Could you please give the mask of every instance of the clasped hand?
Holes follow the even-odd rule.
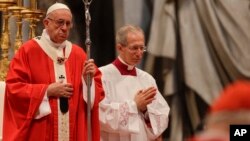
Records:
[[[152,103],[152,102],[155,98],[155,97],[157,90],[155,87],[150,87],[148,88],[143,90],[139,90],[135,96],[134,100],[137,105],[138,110],[139,110],[144,113],[147,109],[147,105],[151,103]]]
[[[72,95],[73,91],[73,87],[72,84],[68,83],[63,83],[63,81],[58,81],[60,82],[56,82],[49,85],[47,91],[47,96],[50,97],[50,96],[55,97],[64,97],[68,98]]]

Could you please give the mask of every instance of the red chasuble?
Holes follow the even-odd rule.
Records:
[[[3,131],[3,141],[58,141],[58,98],[49,98],[50,107],[52,111],[52,113],[40,119],[34,119],[35,116],[42,101],[48,85],[55,82],[55,76],[53,62],[42,49],[35,40],[30,40],[21,47],[14,57],[11,62],[6,80],[6,88],[4,108]],[[66,68],[67,82],[72,84],[74,89],[73,96],[69,100],[69,122],[70,131],[69,135],[70,141],[87,141],[87,103],[83,100],[82,77],[83,66],[86,59],[86,53],[79,47],[73,44],[71,52],[65,63]],[[104,95],[101,82],[101,74],[98,69],[94,78],[95,82],[95,99],[91,114],[92,118],[92,141],[100,141],[100,136],[98,106],[99,102],[103,99]]]

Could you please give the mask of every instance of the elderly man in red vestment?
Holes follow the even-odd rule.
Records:
[[[87,114],[86,110],[87,94],[85,79],[88,73],[91,77],[91,103],[92,141],[100,141],[98,106],[99,102],[103,99],[104,95],[101,82],[101,73],[94,64],[93,58],[88,60],[86,54],[83,49],[67,40],[72,24],[72,14],[69,8],[65,5],[61,3],[55,3],[48,9],[47,14],[43,22],[45,28],[41,36],[32,39],[23,44],[15,55],[10,65],[6,80],[6,88],[4,108],[3,141],[83,141],[87,140]]]

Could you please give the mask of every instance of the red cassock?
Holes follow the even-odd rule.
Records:
[[[58,141],[58,98],[49,98],[50,106],[52,113],[39,119],[34,119],[34,118],[43,99],[48,85],[55,82],[55,76],[53,62],[42,49],[35,40],[30,40],[21,47],[12,60],[9,69],[6,80],[6,89],[4,105],[3,132],[3,141]],[[73,43],[71,52],[65,63],[67,83],[71,83],[74,89],[72,97],[69,100],[69,123],[70,131],[69,135],[70,141],[87,141],[87,105],[83,98],[82,73],[86,57],[86,53],[79,47]],[[94,78],[95,84],[95,99],[91,114],[92,128],[92,141],[100,141],[100,133],[98,109],[99,102],[103,99],[104,95],[101,82],[101,74],[98,69]]]

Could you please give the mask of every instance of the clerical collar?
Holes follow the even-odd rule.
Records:
[[[122,75],[130,75],[135,76],[137,75],[136,72],[135,66],[128,65],[119,57],[113,61],[112,64],[115,65],[121,74]]]
[[[67,47],[66,46],[66,41],[64,41],[64,42],[60,44],[58,43],[54,43],[50,38],[46,30],[47,29],[44,29],[42,35],[43,37],[44,35],[44,37],[48,42],[50,45],[51,46],[57,48],[58,49]]]

